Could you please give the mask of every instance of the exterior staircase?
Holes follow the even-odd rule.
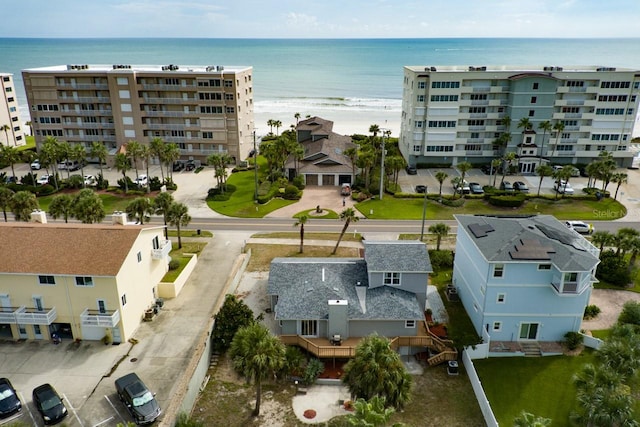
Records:
[[[525,355],[525,357],[541,357],[542,353],[540,347],[538,343],[534,341],[530,341],[532,342],[522,342],[521,341],[520,346]]]

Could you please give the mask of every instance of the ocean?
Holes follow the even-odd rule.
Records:
[[[285,129],[295,122],[294,113],[300,113],[301,117],[318,116],[334,121],[334,130],[343,134],[367,133],[371,123],[392,130],[392,136],[398,136],[401,112],[403,65],[551,65],[568,67],[572,65],[597,65],[640,69],[640,39],[472,39],[460,38],[438,39],[132,39],[30,39],[0,38],[0,71],[14,74],[22,121],[30,120],[21,73],[22,69],[65,64],[110,64],[245,65],[253,67],[255,119],[258,134],[268,133],[267,119],[281,120]]]

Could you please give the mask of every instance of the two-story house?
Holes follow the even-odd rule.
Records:
[[[429,274],[432,270],[426,246],[420,241],[366,241],[364,245],[364,258],[277,258],[272,261],[269,276],[267,293],[271,298],[271,308],[278,326],[277,332],[286,344],[296,344],[320,357],[352,357],[360,339],[374,333],[389,338],[401,354],[424,351],[426,347],[432,347],[441,352],[446,346],[429,334],[424,315]]]
[[[124,342],[130,338],[143,319],[145,311],[155,303],[157,295],[157,285],[167,271],[171,243],[163,237],[163,227],[134,225],[10,223],[0,223],[0,253],[12,255],[0,257],[0,337],[18,339],[49,339],[54,333],[63,338],[98,340],[109,334],[114,342]]]
[[[599,259],[599,250],[582,236],[551,216],[543,215],[524,217],[510,217],[471,215],[455,215],[458,227],[453,277],[453,283],[478,334],[490,336],[491,341],[562,341],[567,332],[580,330],[584,310],[589,301]]]

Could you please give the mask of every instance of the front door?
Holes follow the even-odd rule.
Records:
[[[27,332],[26,325],[20,324],[18,326],[19,337],[22,339],[24,339],[28,338]]]
[[[540,325],[537,323],[524,323],[520,325],[520,329],[519,340],[536,340],[537,338],[538,326]]]
[[[106,301],[101,299],[97,300],[98,309],[99,313],[103,314],[106,313]]]

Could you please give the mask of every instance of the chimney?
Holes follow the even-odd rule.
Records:
[[[45,224],[47,223],[46,212],[41,210],[34,210],[31,214],[30,218],[32,222],[36,222],[40,223]]]
[[[127,221],[127,214],[124,212],[118,211],[114,211],[113,215],[112,216],[112,224],[115,225],[126,225]]]

